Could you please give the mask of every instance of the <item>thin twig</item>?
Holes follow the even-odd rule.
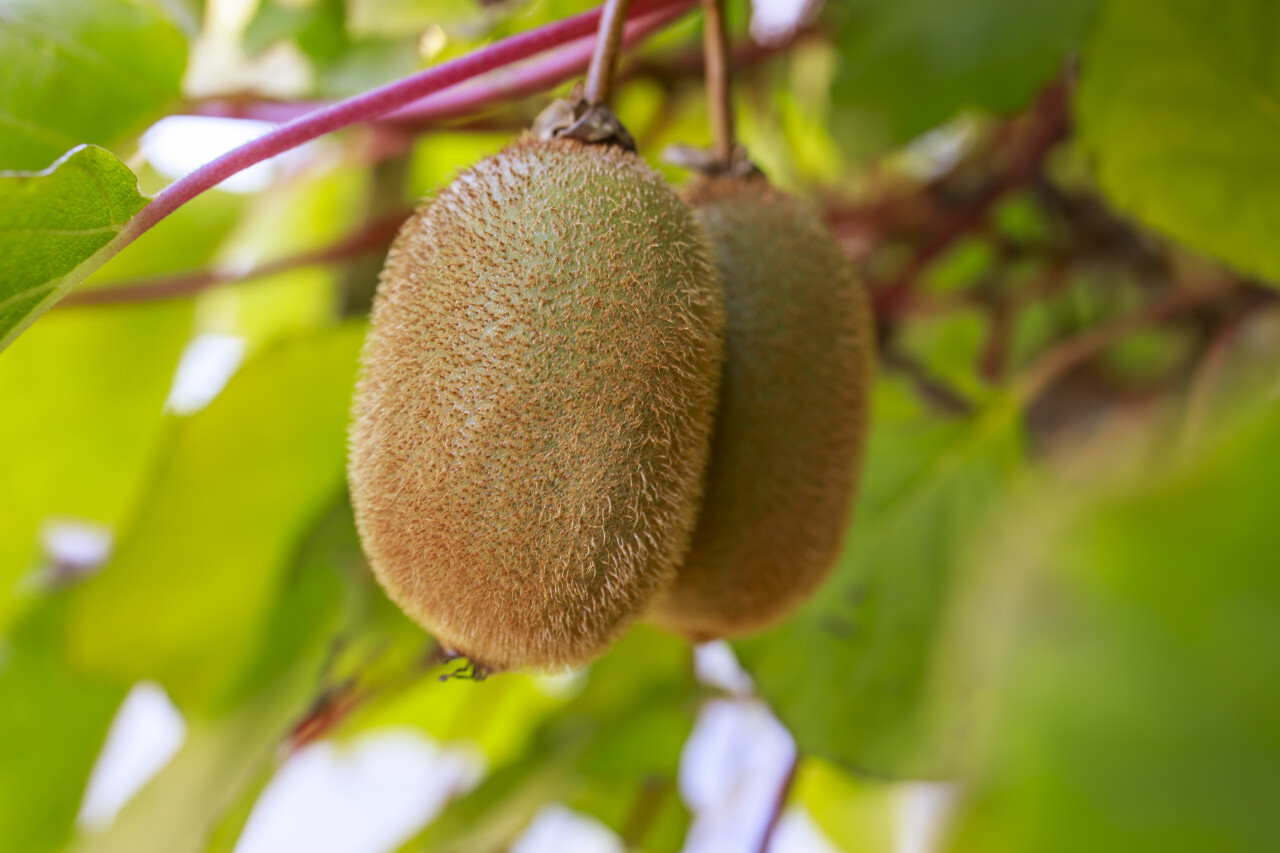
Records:
[[[758,853],[767,853],[771,844],[784,811],[797,775],[800,758],[798,750],[793,756],[791,763],[783,780],[776,794],[768,822],[762,835],[758,849]]]
[[[665,802],[672,792],[672,785],[666,777],[654,774],[642,780],[639,791],[620,833],[627,850],[641,850],[643,843]]]
[[[979,358],[979,374],[988,382],[994,384],[1000,381],[1005,375],[1008,365],[1014,324],[1017,314],[1011,300],[1002,300],[991,308],[988,314],[987,336]]]
[[[631,0],[606,0],[600,20],[595,46],[586,80],[585,95],[588,105],[609,105],[613,92],[613,86],[620,54],[624,27]]]
[[[386,248],[410,212],[406,209],[372,223],[328,247],[309,251],[263,264],[252,269],[236,272],[208,269],[146,279],[127,281],[95,289],[76,291],[60,302],[54,309],[161,301],[189,297],[215,286],[252,280],[299,268],[341,261]]]
[[[736,144],[732,100],[730,59],[726,26],[723,11],[723,0],[702,0],[704,19],[705,80],[714,154],[719,165],[727,169],[731,165]]]
[[[368,181],[358,219],[367,223],[391,223],[397,220],[403,221],[406,206],[412,203],[410,184],[412,149],[411,144],[397,150],[398,134],[390,128],[376,128],[371,137],[391,136],[390,147],[395,153],[374,162],[368,171]],[[362,316],[368,314],[371,308],[386,253],[367,251],[347,257],[340,266],[339,287],[340,315],[344,317]],[[385,237],[385,231],[372,235],[376,238]]]
[[[1196,368],[1190,384],[1183,421],[1182,439],[1185,446],[1194,445],[1204,433],[1210,419],[1214,394],[1235,348],[1249,316],[1248,310],[1240,310],[1226,319],[1213,333]]]
[[[1029,183],[1037,174],[1045,157],[1055,144],[1065,137],[1070,129],[1068,84],[1064,78],[1060,78],[1042,92],[1027,117],[1028,127],[1008,169],[954,215],[948,217],[934,238],[919,249],[898,276],[873,294],[878,316],[901,314],[910,298],[910,290],[921,274],[960,238],[982,227],[995,204],[1016,189]],[[1003,135],[1011,134],[1011,124],[1002,129]]]
[[[1178,291],[1151,302],[1134,312],[1111,321],[1070,339],[1060,342],[1041,355],[1011,386],[1013,397],[1025,405],[1040,396],[1060,378],[1074,368],[1091,359],[1135,331],[1185,315],[1230,293],[1237,288],[1239,282],[1231,280],[1193,290]]]
[[[922,400],[941,414],[953,417],[964,417],[974,412],[976,407],[968,398],[939,377],[935,376],[916,358],[894,347],[890,346],[883,349],[879,357],[880,366],[885,370],[900,373],[912,383]]]

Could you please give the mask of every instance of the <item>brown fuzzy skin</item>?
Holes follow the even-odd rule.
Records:
[[[472,167],[416,212],[399,235],[383,272],[362,357],[350,442],[349,480],[359,530],[374,571],[392,599],[442,643],[487,670],[528,669],[556,672],[597,657],[670,579],[688,544],[700,499],[723,350],[723,304],[703,236],[684,204],[640,158],[614,147],[525,139]]]
[[[849,521],[867,431],[875,349],[872,316],[867,296],[847,258],[814,209],[756,179],[698,178],[684,194],[708,235],[726,294],[726,357],[703,508],[690,551],[674,585],[656,602],[651,617],[661,626],[697,640],[750,633],[781,621],[815,590],[832,568]]]

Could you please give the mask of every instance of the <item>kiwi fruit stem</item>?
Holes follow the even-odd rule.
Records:
[[[591,106],[608,105],[611,100],[624,31],[631,0],[606,0],[599,24],[597,39],[586,79],[586,99]]]
[[[732,161],[736,144],[731,85],[731,65],[723,6],[724,0],[702,0],[704,19],[704,68],[709,117],[713,141],[712,152],[720,165],[727,168]]]
[[[562,137],[592,144],[614,144],[632,152],[636,150],[635,140],[609,107],[631,0],[607,0],[601,17],[594,49],[585,82],[576,86],[568,101],[554,103],[535,120],[534,131],[543,138]]]

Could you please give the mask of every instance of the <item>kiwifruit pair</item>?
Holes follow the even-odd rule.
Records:
[[[615,146],[526,138],[464,172],[406,222],[389,256],[375,301],[354,408],[349,476],[359,530],[373,570],[392,598],[447,648],[470,658],[480,670],[569,668],[590,661],[653,602],[658,623],[699,639],[753,628],[780,617],[825,575],[843,528],[865,421],[870,346],[866,306],[838,247],[813,214],[759,180],[708,179],[694,184],[685,205],[639,157]],[[726,330],[729,360],[721,380]]]

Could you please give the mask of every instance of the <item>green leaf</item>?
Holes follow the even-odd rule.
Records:
[[[466,741],[481,748],[493,767],[520,758],[539,724],[564,703],[542,689],[532,677],[516,674],[505,674],[479,683],[460,684],[425,678],[402,693],[378,697],[358,712],[342,730],[343,736],[376,728],[412,726],[443,742]]]
[[[126,225],[149,201],[138,190],[136,176],[114,154],[94,146],[80,146],[70,151],[44,171],[27,174],[0,172],[0,351],[88,275],[119,249],[117,239]]]
[[[218,258],[233,265],[238,258],[254,258],[259,265],[329,248],[368,224],[369,211],[366,202],[369,183],[368,171],[348,164],[304,180],[295,181],[250,198]],[[370,280],[374,280],[381,265],[376,255],[368,255],[356,261],[296,268],[207,292],[202,304],[209,309],[208,316],[217,318],[216,330],[244,337],[250,354],[281,339],[331,325],[339,314],[337,281],[352,279],[352,263],[368,264]]]
[[[634,631],[591,669],[584,691],[539,725],[524,754],[495,770],[476,789],[450,806],[436,821],[402,847],[402,853],[454,851],[481,853],[506,850],[543,804],[567,801],[594,814],[641,849],[670,850],[672,835],[681,837],[688,818],[677,794],[676,777],[681,747],[693,725],[696,693],[686,644],[643,627]],[[652,810],[647,821],[631,823],[639,807]]]
[[[360,617],[348,607],[353,559],[360,560],[350,513],[344,502],[315,526],[291,570],[257,647],[256,656],[241,687],[242,700],[226,712],[210,717],[190,715],[188,735],[179,753],[128,803],[107,831],[82,840],[75,853],[158,850],[168,853],[195,853],[209,848],[231,851],[258,796],[275,771],[285,738],[326,686],[328,655],[334,637],[355,627]]]
[[[912,393],[885,379],[878,384],[866,471],[854,523],[833,576],[799,613],[774,631],[734,643],[741,660],[804,753],[829,758],[853,769],[913,777],[938,775],[950,769],[952,743],[931,743],[933,729],[926,694],[933,644],[960,553],[970,533],[1018,469],[1021,453],[1015,405],[1003,399],[965,423],[949,424],[919,409]]]
[[[371,35],[389,37],[408,35],[419,36],[432,25],[448,28],[467,23],[470,29],[477,29],[476,24],[483,20],[481,5],[471,0],[355,0],[348,0],[349,19],[348,26],[352,33],[364,36]]]
[[[278,346],[249,363],[208,408],[179,424],[174,447],[132,529],[122,537],[118,553],[105,570],[76,591],[72,609],[70,647],[79,666],[127,679],[154,678],[162,683],[181,707],[202,707],[225,700],[262,641],[265,621],[304,532],[342,490],[347,415],[363,327],[349,325]]]
[[[839,107],[860,111],[882,122],[892,140],[902,142],[944,122],[965,108],[1008,112],[1018,109],[1058,68],[1063,56],[1078,46],[1099,0],[970,0],[959,4],[949,0],[863,0],[847,12],[839,43],[842,63],[832,95]]]
[[[1148,224],[1246,271],[1280,281],[1280,98],[1280,70],[1274,60],[1280,49],[1280,10],[1272,0],[1240,0],[1226,4],[1209,0],[1129,0],[1108,3],[1086,52],[1077,107],[1084,145],[1096,161],[1099,180],[1113,202]]]
[[[187,50],[185,36],[167,16],[165,8],[148,0],[0,0],[0,169],[39,169],[72,147],[84,143],[112,146],[141,131],[179,97]]]
[[[122,810],[111,826],[101,834],[86,837],[70,849],[76,853],[111,853],[135,850],[163,850],[167,853],[195,853],[204,849],[220,818],[238,804],[241,793],[256,790],[273,768],[273,759],[293,720],[305,709],[306,687],[314,685],[314,672],[291,674],[217,718],[191,720],[181,750]]]
[[[886,851],[895,849],[898,802],[894,797],[901,796],[901,788],[883,782],[855,778],[821,759],[807,758],[800,764],[793,787],[792,802],[805,808],[816,824],[843,851]]]
[[[90,275],[79,289],[88,290],[106,286],[116,286],[124,282],[192,272],[215,263],[224,246],[239,228],[239,224],[253,197],[213,189],[202,193],[179,207],[146,232],[131,242]],[[140,185],[155,185],[164,181],[149,169],[138,173]]]
[[[1273,404],[1249,423],[1234,429],[1193,462],[1166,473],[1172,455],[1161,454],[1142,480],[1117,487],[1075,486],[1065,502],[1060,484],[1049,484],[1038,498],[1022,501],[994,547],[977,555],[974,568],[981,579],[949,638],[961,659],[994,661],[995,703],[985,726],[988,751],[969,793],[967,813],[953,851],[1133,851],[1256,853],[1280,849],[1280,829],[1273,806],[1280,798],[1280,683],[1273,675],[1280,652],[1280,575],[1276,571],[1280,537],[1271,509],[1280,468],[1280,409]]]
[[[345,12],[342,0],[314,0],[305,4],[283,3],[276,0],[267,0],[259,5],[244,34],[245,49],[255,55],[277,41],[293,38],[315,63],[335,62],[350,44],[345,29]]]
[[[351,5],[340,0],[315,0],[302,6],[277,0],[263,0],[245,32],[245,47],[251,52],[257,52],[279,41],[292,39],[311,62],[316,73],[316,93],[331,96],[352,95],[412,72],[419,65],[416,44],[420,31],[401,39],[356,38],[347,23]]]
[[[61,599],[52,599],[29,612],[16,629],[0,660],[0,755],[5,756],[0,763],[0,849],[33,853],[60,850],[70,834],[95,759],[105,739],[109,725],[125,693],[124,686],[85,678],[66,668],[61,639],[65,607]]]
[[[7,401],[0,423],[0,445],[7,449],[0,470],[0,613],[0,634],[20,603],[14,596],[16,583],[41,563],[39,527],[47,518],[79,519],[119,530],[134,510],[166,431],[162,410],[183,345],[190,335],[192,308],[187,300],[106,308],[58,310],[0,357],[0,400]]]

